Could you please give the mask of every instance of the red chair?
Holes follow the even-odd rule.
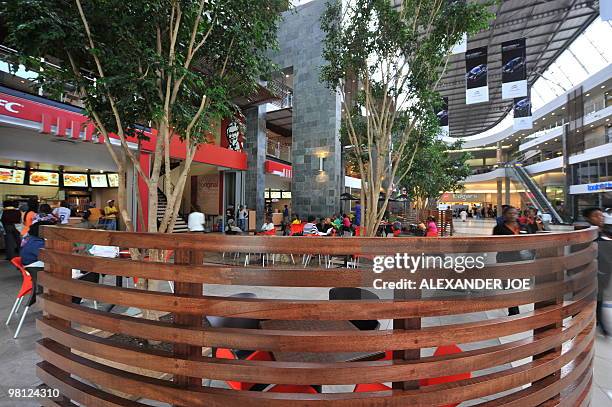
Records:
[[[290,236],[292,236],[298,234],[303,233],[305,223],[301,223],[299,224],[290,224]]]
[[[426,386],[447,383],[463,380],[471,378],[471,372],[467,372],[453,375],[431,378],[421,379],[419,382],[421,386]],[[454,345],[447,345],[438,347],[435,351],[434,356],[441,356],[459,353],[463,352],[458,346],[453,344]],[[456,407],[461,403],[452,403],[440,407]]]
[[[6,325],[8,326],[13,315],[17,315],[18,310],[22,303],[25,296],[32,293],[33,287],[33,282],[30,274],[25,268],[22,263],[21,257],[14,257],[11,262],[21,273],[23,278],[22,285],[18,293],[14,304],[7,320]],[[19,333],[27,313],[29,309],[29,304],[24,310],[16,331],[13,338],[16,339]]]
[[[382,391],[391,390],[391,387],[388,386],[381,383],[370,383],[368,384],[357,384],[353,392],[357,393],[362,392],[371,392]]]
[[[247,356],[240,360],[273,361],[273,357],[270,352],[258,351],[254,351]],[[215,353],[215,357],[221,359],[239,360],[240,359],[235,351],[230,349],[224,348],[218,348]],[[227,381],[227,383],[232,389],[244,391],[249,390],[255,386],[255,383],[250,383],[234,381]]]
[[[258,235],[275,236],[276,236],[276,229],[272,229],[274,230],[265,231],[258,233]]]
[[[281,393],[293,393],[312,394],[316,394],[318,393],[314,387],[307,385],[297,385],[282,384],[278,385],[275,385],[266,392]]]

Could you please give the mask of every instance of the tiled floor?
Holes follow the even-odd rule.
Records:
[[[14,319],[8,328],[4,323],[13,303],[15,294],[21,283],[21,277],[6,261],[0,261],[0,315],[3,319],[0,325],[0,407],[27,406],[39,406],[33,401],[9,399],[8,388],[31,388],[41,383],[35,374],[35,364],[40,360],[34,349],[35,343],[40,337],[34,326],[35,319],[41,314],[40,309],[35,306],[27,317],[19,338],[15,341],[12,337],[17,324]],[[596,354],[594,366],[595,377],[592,393],[592,407],[612,407],[612,338],[605,338],[598,334],[596,341]],[[271,288],[257,290],[258,297],[276,296],[310,299],[327,298],[327,289],[282,289],[282,294]],[[442,318],[428,318],[423,321],[423,325],[437,325],[450,322],[454,323],[498,317],[505,314],[501,309],[478,313],[466,314],[462,317],[449,321]],[[231,287],[209,286],[218,288],[206,290],[208,294],[228,294],[245,291],[247,287]],[[518,339],[514,337],[503,337],[482,343],[461,345],[466,349],[474,347],[495,345]],[[325,391],[351,391],[343,386],[325,386]],[[512,366],[508,365],[474,373],[481,375]],[[422,356],[432,355],[433,349],[422,349]],[[389,325],[390,321],[382,321],[381,328],[385,330]],[[480,400],[461,405],[465,406],[485,400]],[[512,362],[514,366],[526,361]],[[252,286],[247,289],[253,291]]]

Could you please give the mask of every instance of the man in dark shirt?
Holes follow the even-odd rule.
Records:
[[[12,201],[5,201],[3,204],[3,209],[0,221],[4,228],[5,249],[7,260],[10,260],[15,257],[19,256],[19,249],[21,241],[20,233],[15,226],[21,223],[21,212],[16,207],[16,203]]]

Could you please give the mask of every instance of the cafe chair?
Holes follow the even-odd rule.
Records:
[[[18,310],[22,303],[25,296],[29,294],[32,295],[34,289],[31,275],[25,268],[22,263],[21,257],[14,257],[11,262],[21,273],[23,278],[22,285],[17,295],[15,302],[7,319],[6,324],[8,327],[13,315],[18,315]],[[15,339],[17,338],[30,307],[28,304],[25,308],[17,328],[13,337]]]
[[[391,390],[391,387],[381,383],[370,383],[366,384],[357,384],[354,389],[354,393],[383,391],[390,390]]]
[[[428,378],[419,380],[420,386],[425,386],[448,383],[471,378],[471,372],[466,372],[453,375],[432,378]],[[453,344],[451,345],[446,345],[438,347],[435,352],[433,356],[442,356],[454,354],[463,352],[457,345]],[[443,407],[455,407],[462,403],[453,403],[440,406]]]
[[[278,385],[275,385],[265,392],[280,393],[292,393],[313,394],[318,394],[317,390],[312,386],[306,385],[299,385],[282,384]]]
[[[218,348],[214,354],[213,352],[214,357],[221,359],[239,360],[258,361],[274,361],[273,357],[270,352],[260,351],[237,351],[225,348]],[[232,381],[225,381],[232,389],[236,390],[245,391],[249,390],[254,391],[262,390],[269,385],[265,384],[261,384]],[[246,357],[241,357],[243,352],[250,352]]]
[[[370,291],[364,289],[352,287],[336,287],[329,290],[328,297],[330,301],[341,300],[379,300],[380,298],[375,294]],[[380,324],[378,320],[351,320],[350,322],[360,330],[377,330]]]

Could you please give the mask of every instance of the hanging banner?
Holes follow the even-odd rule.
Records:
[[[612,19],[612,0],[601,0],[599,1],[600,7],[600,16],[603,22],[604,21],[611,21]]]
[[[489,100],[488,84],[487,75],[488,70],[487,61],[487,47],[481,47],[467,51],[465,55],[466,65],[466,104],[472,104],[486,102]]]
[[[512,99],[527,96],[526,50],[525,38],[504,42],[501,44],[502,56],[502,99]]]
[[[514,98],[514,119],[513,130],[520,130],[531,129],[533,125],[531,109],[531,101],[529,96],[522,98]]]
[[[438,119],[440,128],[440,131],[437,137],[441,138],[449,136],[449,128],[448,105],[448,97],[443,97],[443,103],[437,110],[436,115]]]
[[[455,44],[451,50],[451,54],[458,54],[466,52],[467,48],[467,33],[463,33],[462,37],[459,41],[459,42]]]

